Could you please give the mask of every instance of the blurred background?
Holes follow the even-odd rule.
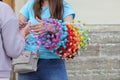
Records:
[[[76,19],[74,20],[81,20],[81,21],[86,23],[85,29],[89,29],[89,35],[90,39],[91,39],[89,44],[85,50],[80,50],[80,54],[73,59],[71,60],[66,60],[66,65],[69,78],[69,80],[120,80],[120,0],[65,0],[67,1],[71,4],[73,8],[76,13]],[[17,15],[18,15],[20,8],[28,1],[26,0],[2,0],[7,3],[12,7],[16,14]],[[15,73],[12,72],[11,76],[11,80],[15,80]]]
[[[72,0],[64,0],[68,2],[72,5],[72,6],[74,10],[76,13],[76,19],[79,19],[87,23],[88,24],[120,24],[120,0],[74,0],[76,1]],[[24,4],[24,2],[25,4],[27,0],[15,0],[15,10],[18,15],[19,10]]]

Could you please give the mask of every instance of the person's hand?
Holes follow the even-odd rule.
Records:
[[[42,24],[44,23],[44,22],[38,18],[36,16],[36,21],[37,19],[38,23],[31,26],[31,30],[39,34],[40,34],[47,31],[53,31],[54,30],[55,32],[55,27],[53,27],[53,25],[49,23],[47,23],[47,25]]]
[[[32,24],[28,23],[25,27],[20,30],[20,32],[21,36],[25,38],[26,36],[27,34],[28,36],[30,29],[30,25]]]
[[[36,19],[38,22],[37,24],[31,25],[31,31],[33,31],[39,34],[43,33],[45,31],[41,30],[43,29],[42,19],[41,21],[37,16]]]
[[[30,30],[39,34],[43,33],[44,32],[42,23],[36,23],[38,24],[31,25],[31,26]]]
[[[18,17],[19,23],[19,27],[21,28],[25,27],[26,23],[24,22],[28,22],[27,21],[26,17],[21,14],[20,13]]]
[[[55,27],[52,26],[54,25],[48,24],[44,26],[42,23],[37,23],[39,24],[32,25],[31,28],[32,31],[38,33],[39,34],[43,33],[47,31],[50,31],[55,30]]]

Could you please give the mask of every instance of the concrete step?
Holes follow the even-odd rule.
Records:
[[[86,57],[90,56],[91,57],[97,57],[100,56],[98,57],[105,56],[109,56],[107,57],[116,56],[116,57],[119,56],[120,58],[120,43],[115,43],[101,44],[96,43],[92,44],[88,44],[85,49],[81,49],[79,52],[80,55],[78,56],[82,57]]]
[[[90,38],[90,41],[88,42],[93,43],[120,43],[120,31],[107,31],[105,32],[92,32],[88,33]]]

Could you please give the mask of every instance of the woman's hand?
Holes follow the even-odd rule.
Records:
[[[44,26],[42,23],[39,23],[31,26],[31,30],[38,33],[39,34],[43,33],[44,32],[48,31],[52,32],[54,30],[55,32],[55,27],[52,26],[54,25],[48,24]]]
[[[25,38],[29,33],[30,29],[30,25],[32,24],[28,23],[25,27],[20,30],[20,32],[21,36]]]
[[[44,31],[43,32],[43,27],[42,23],[38,23],[38,24],[31,25],[31,29],[30,30],[39,34],[43,33]]]
[[[31,26],[31,30],[38,33],[39,34],[43,33],[43,32],[55,30],[55,26],[54,28],[53,25],[49,23],[48,23],[45,25],[43,24],[44,22],[38,18],[36,16],[36,19],[39,23]]]

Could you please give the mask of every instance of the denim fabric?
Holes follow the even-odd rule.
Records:
[[[61,59],[39,59],[38,66],[38,70],[35,72],[28,73],[22,74],[18,74],[18,80],[68,80],[68,79],[65,66],[65,60]]]

